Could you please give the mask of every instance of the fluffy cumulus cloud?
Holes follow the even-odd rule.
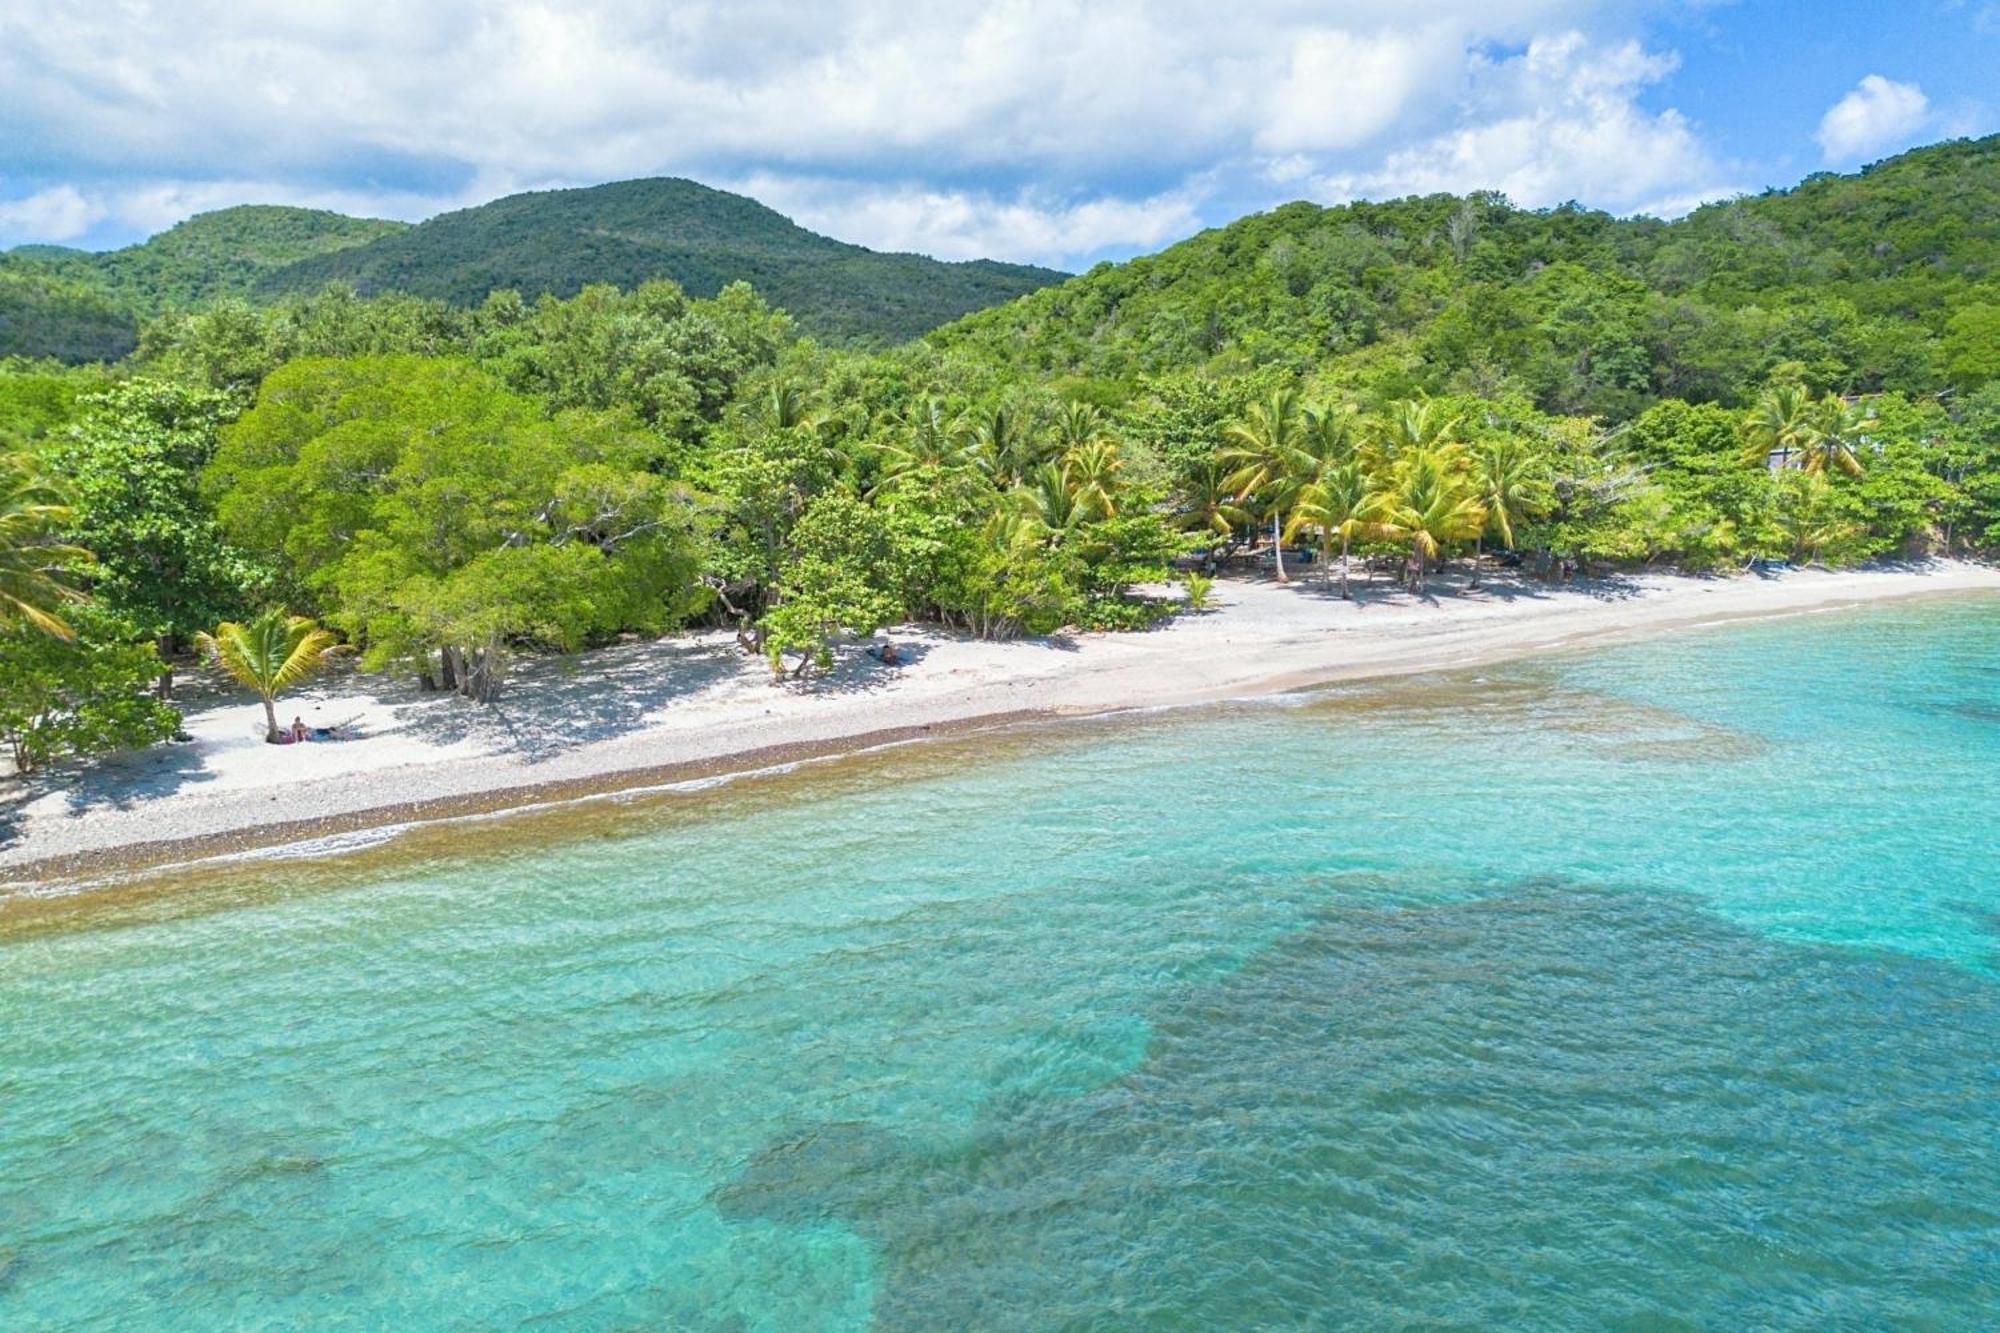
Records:
[[[1828,163],[1849,163],[1884,149],[1903,146],[1930,122],[1930,102],[1919,86],[1892,80],[1878,74],[1869,74],[1823,115],[1816,136]]]
[[[1539,207],[1575,200],[1624,212],[1673,214],[1735,190],[1685,117],[1675,110],[1648,111],[1638,102],[1641,91],[1674,72],[1674,58],[1649,52],[1633,41],[1597,47],[1576,31],[1533,39],[1520,54],[1499,59],[1473,58],[1460,122],[1440,133],[1393,150],[1369,170],[1331,173],[1316,180],[1317,193],[1332,198],[1499,189],[1519,204]]]
[[[129,239],[204,207],[259,199],[411,218],[520,189],[677,173],[749,191],[815,227],[871,246],[1071,264],[1163,243],[1207,223],[1310,190],[1324,196],[1493,187],[1534,205],[1572,197],[1618,209],[1682,207],[1731,183],[1682,115],[1644,105],[1675,65],[1625,32],[1649,0],[1002,0],[670,0],[363,0],[308,6],[285,0],[52,0],[0,13],[0,241]]]

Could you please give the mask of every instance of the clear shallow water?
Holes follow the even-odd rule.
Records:
[[[1991,1326],[2000,1272],[2000,603],[1885,608],[1696,633],[1538,665],[977,746],[895,751],[824,773],[518,825],[459,825],[461,853],[333,868],[214,871],[226,910],[119,911],[0,933],[0,1327],[982,1328]]]

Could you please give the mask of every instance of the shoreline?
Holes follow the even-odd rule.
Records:
[[[1153,632],[991,644],[907,628],[894,634],[912,664],[888,673],[853,650],[829,677],[807,686],[776,685],[719,634],[694,634],[535,665],[492,710],[414,692],[359,693],[359,679],[333,682],[285,702],[320,718],[365,717],[365,739],[304,749],[266,746],[243,731],[259,705],[232,700],[188,712],[196,742],[105,761],[13,804],[0,848],[0,898],[89,890],[102,881],[368,830],[451,821],[764,770],[921,740],[955,738],[1042,722],[1225,702],[1367,680],[1430,674],[1583,649],[1711,625],[1904,601],[2000,594],[2000,568],[1942,561],[1922,567],[1717,578],[1643,575],[1558,589],[1498,578],[1476,593],[1442,581],[1427,599],[1367,586],[1345,603],[1311,583],[1220,582],[1216,610],[1184,616]]]

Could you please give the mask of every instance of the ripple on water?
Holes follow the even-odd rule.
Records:
[[[1418,908],[1332,910],[1219,983],[1189,988],[1152,1016],[1153,1046],[1143,1066],[1095,1092],[1011,1108],[943,1151],[862,1124],[816,1125],[771,1146],[717,1196],[726,1215],[802,1224],[843,1223],[873,1240],[881,1257],[878,1327],[1054,1328],[1099,1319],[1154,1327],[1367,1326],[1407,1323],[1748,1327],[1774,1324],[1969,1327],[2000,1292],[2000,1163],[1992,1149],[2000,1074],[1987,1043],[2000,1026],[2000,999],[1991,985],[1941,964],[1784,945],[1726,925],[1678,898],[1533,886],[1500,898]]]

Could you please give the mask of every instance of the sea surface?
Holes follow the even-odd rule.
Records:
[[[0,1329],[597,1329],[1994,1328],[2000,1311],[2000,600],[1917,603],[1699,630],[1610,649],[1305,697],[893,749],[784,775],[439,828],[331,857],[229,862],[51,910],[0,912]]]

